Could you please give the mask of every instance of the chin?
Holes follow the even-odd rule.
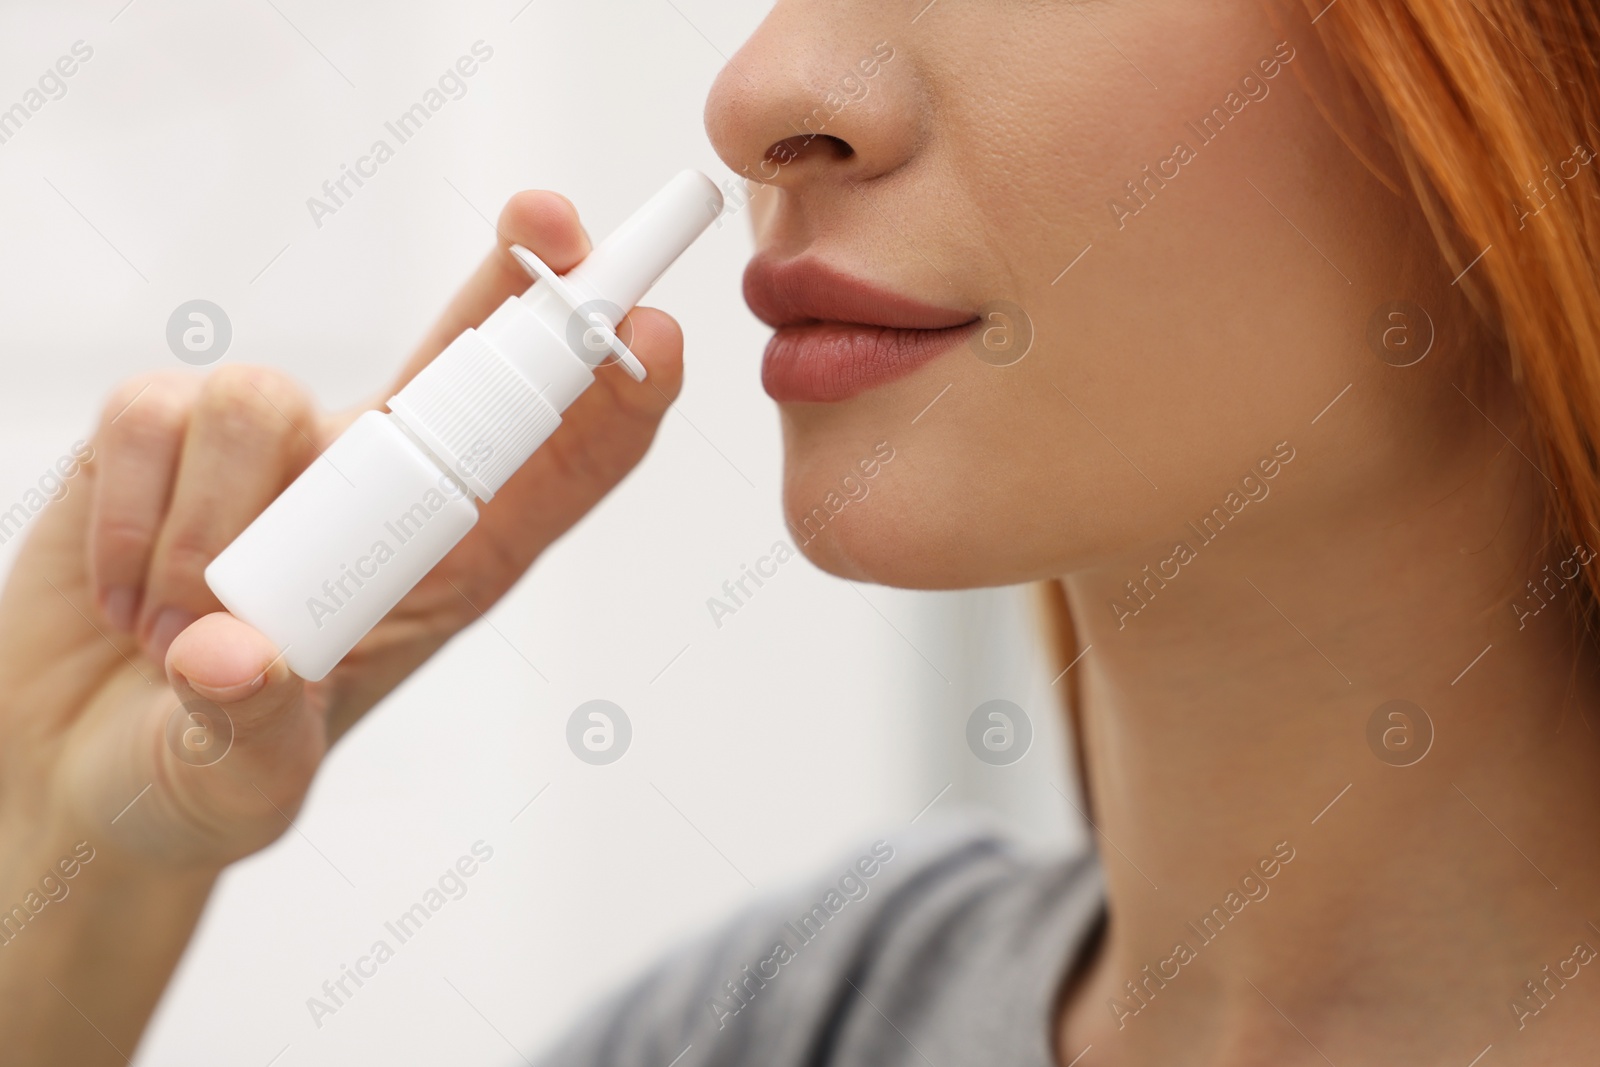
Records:
[[[918,536],[901,521],[907,517],[900,510],[888,508],[878,494],[849,507],[818,532],[811,506],[785,503],[785,511],[796,548],[822,571],[848,580],[912,589],[942,589],[964,587],[950,561],[928,551]]]
[[[796,548],[820,569],[844,579],[909,589],[946,590],[1004,584],[1015,576],[999,573],[1007,563],[1002,541],[981,545],[972,541],[980,526],[964,509],[970,502],[952,486],[924,483],[929,471],[913,469],[903,452],[880,440],[877,453],[870,444],[860,455],[833,446],[815,453],[790,453],[786,456],[783,503],[785,520]]]

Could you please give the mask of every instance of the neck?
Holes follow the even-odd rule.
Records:
[[[1083,659],[1072,669],[1089,779],[1088,797],[1108,886],[1110,923],[1103,944],[1075,985],[1063,1023],[1063,1064],[1092,1042],[1095,1063],[1468,1063],[1492,1042],[1498,1062],[1532,1062],[1583,1037],[1593,1042],[1600,968],[1600,856],[1600,701],[1594,652],[1571,613],[1590,549],[1541,541],[1537,492],[1544,480],[1513,448],[1461,459],[1449,482],[1375,489],[1324,514],[1311,514],[1310,487],[1338,478],[1338,460],[1306,447],[1272,479],[1270,496],[1244,506],[1209,543],[1192,526],[1173,531],[1194,550],[1172,578],[1171,545],[1064,580]]]

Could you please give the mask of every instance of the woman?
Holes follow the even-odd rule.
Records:
[[[1600,189],[1593,172],[1600,14],[1579,0],[1338,0],[1319,2],[845,4],[783,0],[716,82],[706,124],[728,166],[761,183],[747,300],[776,330],[762,375],[782,414],[791,523],[886,439],[907,459],[864,507],[845,509],[804,545],[814,562],[843,576],[922,589],[1049,581],[1100,860],[1038,867],[980,836],[866,849],[805,894],[748,916],[662,965],[552,1054],[552,1064],[1580,1063],[1599,1037],[1600,752],[1593,634],[1600,436]],[[281,835],[330,743],[498,595],[640,458],[680,380],[680,333],[663,313],[632,316],[652,386],[607,374],[459,547],[325,683],[301,684],[259,634],[215,609],[200,570],[351,416],[320,416],[295,386],[261,369],[131,383],[109,401],[79,485],[38,519],[0,603],[4,775],[0,779],[0,901],[22,900],[47,872],[71,870],[73,903],[0,947],[0,1005],[11,1063],[117,1063],[134,1044],[221,868]],[[565,270],[589,248],[570,204],[551,193],[522,193],[504,209],[500,231]],[[402,381],[523,281],[501,244],[400,374]],[[163,739],[175,704],[221,704],[236,728],[227,760],[191,767]]]

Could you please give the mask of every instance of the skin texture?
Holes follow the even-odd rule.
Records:
[[[1539,1002],[1523,986],[1600,942],[1600,776],[1593,649],[1558,602],[1527,621],[1512,604],[1545,562],[1570,556],[1540,532],[1543,485],[1516,401],[1417,211],[1356,158],[1395,168],[1358,120],[1339,133],[1323,117],[1338,91],[1305,11],[1259,0],[994,0],[910,5],[783,0],[716,82],[705,119],[728,166],[765,180],[752,210],[761,257],[808,257],[919,300],[975,315],[1007,300],[1036,339],[1022,360],[997,368],[964,343],[907,376],[832,404],[783,404],[786,512],[796,525],[885,441],[896,453],[864,497],[802,543],[816,564],[847,577],[926,589],[1061,578],[1075,627],[1064,678],[1082,725],[1090,810],[1110,895],[1106,935],[1069,976],[1051,1034],[1062,1064],[1468,1064],[1490,1044],[1494,1063],[1580,1062],[1600,1038],[1587,966]],[[462,545],[322,684],[292,678],[260,634],[217,612],[201,569],[355,414],[318,414],[295,385],[259,369],[133,383],[109,401],[89,465],[34,526],[0,602],[0,901],[19,900],[82,839],[97,851],[72,884],[74,904],[0,952],[0,1022],[10,1063],[119,1063],[136,1042],[220,869],[285,831],[330,742],[504,590],[642,456],[681,378],[681,335],[665,315],[637,311],[633,337],[650,383],[605,373]],[[551,193],[517,196],[500,219],[504,239],[399,375],[402,382],[522,283],[502,245],[517,240],[563,270],[588,249],[570,203]],[[1126,991],[1254,868],[1275,855],[1269,889],[1142,1002]],[[237,730],[227,761],[199,770],[174,759],[162,736],[173,706],[198,694],[225,706]],[[1366,343],[1374,309],[1400,297],[1426,308],[1439,337],[1420,364],[1390,367]],[[1433,724],[1425,756],[1402,768],[1367,726],[1391,699],[1415,701]],[[1182,140],[1196,155],[1137,206],[1125,188]],[[1188,129],[1235,91],[1252,97],[1209,145]],[[1207,539],[1190,527],[1221,506],[1222,531]],[[1159,571],[1183,540],[1195,558]],[[848,107],[824,103],[851,76]]]
[[[1108,933],[1067,984],[1055,1035],[1060,1061],[1105,1064],[1467,1063],[1492,1043],[1497,1062],[1555,1063],[1594,1042],[1596,991],[1571,982],[1543,1007],[1524,985],[1600,939],[1600,811],[1594,657],[1562,601],[1525,624],[1514,604],[1545,562],[1570,556],[1541,531],[1543,481],[1514,395],[1414,203],[1367,168],[1399,175],[1393,156],[1343,97],[1306,11],[1259,1],[939,4],[927,10],[826,0],[784,0],[718,78],[706,123],[728,166],[769,180],[755,198],[758,257],[807,257],[912,298],[973,313],[1002,299],[1023,308],[1037,339],[1020,363],[995,368],[963,344],[907,376],[839,402],[783,404],[786,514],[795,527],[880,439],[896,447],[896,461],[803,548],[816,564],[841,575],[908,587],[953,588],[1062,577],[1077,639],[1062,655],[1082,728],[1091,810],[1110,893]],[[1422,363],[1391,367],[1366,340],[1378,306],[1401,297],[1425,307],[1439,336]],[[1393,767],[1366,740],[1369,719],[1396,697],[1426,709],[1436,737],[1419,763]],[[1292,856],[1213,943],[1189,929],[1279,845]],[[863,97],[796,136],[814,107],[880,41],[896,49]],[[1125,190],[1183,140],[1196,156],[1138,204]],[[1232,91],[1251,98],[1209,144],[1191,129]],[[1197,957],[1130,997],[1126,984],[1169,958],[1185,939]],[[1273,54],[1294,57],[1272,78],[1241,86]],[[1198,524],[1221,506],[1222,532],[1205,536]]]

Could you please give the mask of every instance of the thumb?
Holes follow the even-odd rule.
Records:
[[[289,670],[277,648],[263,634],[223,611],[199,619],[174,638],[166,657],[167,676],[180,705],[167,720],[162,758],[174,805],[219,846],[248,850],[260,847],[280,834],[300,805],[327,747],[324,717],[307,697],[305,683]]]
[[[243,727],[247,733],[256,733],[281,718],[281,711],[299,699],[303,692],[303,684],[287,667],[275,646],[264,635],[226,612],[217,612],[196,621],[180,633],[168,650],[166,665],[170,682],[181,699],[195,698],[213,703],[227,710],[236,727]]]

